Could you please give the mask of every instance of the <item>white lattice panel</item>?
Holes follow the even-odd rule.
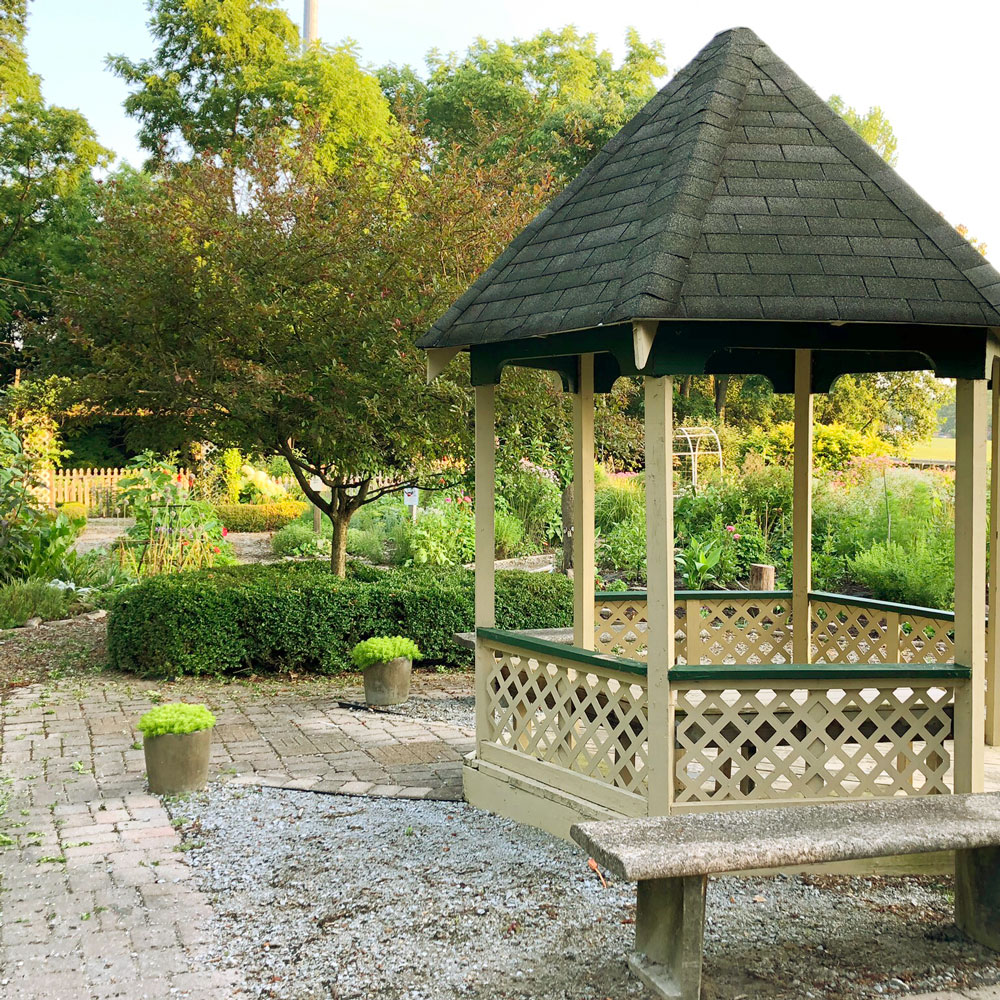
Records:
[[[778,664],[791,662],[791,603],[788,599],[737,598],[726,595],[717,599],[688,600],[687,625],[687,651],[690,663],[707,664]]]
[[[895,681],[880,689],[837,680],[810,689],[773,682],[742,682],[739,688],[704,685],[673,689],[677,805],[759,799],[838,799],[848,797],[948,793],[944,778],[951,758],[943,743],[952,726],[946,710],[954,701],[954,687],[930,687],[922,680]]]
[[[898,624],[896,615],[838,603],[813,601],[811,606],[812,616],[812,650],[814,662],[839,663],[864,663],[879,664],[899,661],[896,654],[899,650],[893,644]]]
[[[899,662],[932,663],[954,663],[954,623],[947,620],[908,614],[900,612]]]
[[[648,630],[647,603],[644,599],[598,598],[596,602],[595,615],[595,650],[632,659],[645,659],[647,652],[647,634]]]
[[[488,703],[488,742],[555,765],[632,793],[645,794],[647,751],[647,715],[645,678],[564,663],[539,655],[493,648],[493,668],[487,683]]]
[[[902,605],[899,610],[871,609],[848,603],[815,600],[811,603],[813,662],[840,663],[954,663],[954,625],[949,619],[912,614]]]

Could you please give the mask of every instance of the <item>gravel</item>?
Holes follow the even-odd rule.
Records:
[[[352,708],[405,717],[423,721],[446,723],[474,733],[475,697],[471,694],[466,695],[447,691],[430,691],[426,693],[412,693],[404,705],[371,709],[367,709],[360,703],[363,699],[363,694],[359,693],[359,702],[349,702]]]
[[[253,789],[217,784],[204,794],[169,804],[175,818],[184,818],[184,835],[196,883],[212,900],[220,947],[210,959],[242,968],[252,997],[297,1000],[426,1000],[532,998],[536,1000],[622,1000],[649,996],[624,964],[634,929],[635,886],[601,882],[577,847],[463,804],[345,797],[279,789]],[[772,877],[720,878],[709,882],[704,1000],[810,997],[848,1000],[992,983],[1000,980],[999,957],[961,938],[950,915],[950,878]]]

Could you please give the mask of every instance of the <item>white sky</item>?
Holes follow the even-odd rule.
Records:
[[[615,3],[608,0],[495,0],[481,5],[463,0],[318,0],[320,37],[333,44],[349,37],[356,41],[367,64],[410,63],[422,69],[426,50],[463,51],[474,38],[520,38],[570,23],[597,35],[600,45],[621,56],[626,27],[635,25],[645,40],[662,40],[670,73],[685,65],[717,31],[743,24],[751,28],[824,98],[836,92],[861,111],[879,103],[889,118],[898,137],[899,173],[953,224],[966,223],[973,235],[987,242],[991,259],[1000,263],[1000,75],[997,70],[1000,9],[998,0],[952,0],[948,4],[870,0],[844,0],[830,5],[808,0],[697,0],[688,3],[652,2]],[[84,111],[104,143],[135,165],[144,159],[135,144],[134,127],[120,107],[127,90],[103,68],[109,51],[138,57],[151,52],[144,0],[31,0],[28,45],[31,68],[42,75],[47,100]],[[295,21],[301,22],[303,0],[281,0]]]

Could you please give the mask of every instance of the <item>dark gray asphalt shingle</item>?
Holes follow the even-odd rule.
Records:
[[[420,341],[423,347],[462,346],[550,334],[645,318],[896,322],[1000,326],[1000,275],[887,165],[749,29],[738,28],[720,34],[630,121],[524,231]]]

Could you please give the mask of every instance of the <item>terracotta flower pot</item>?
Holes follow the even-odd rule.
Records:
[[[153,794],[179,794],[199,790],[206,785],[210,758],[211,729],[202,729],[190,733],[176,734],[167,733],[144,739],[143,745],[149,789]]]
[[[385,706],[403,703],[408,699],[409,693],[412,661],[404,656],[388,661],[374,664],[364,669],[364,681],[366,704],[376,706]]]

